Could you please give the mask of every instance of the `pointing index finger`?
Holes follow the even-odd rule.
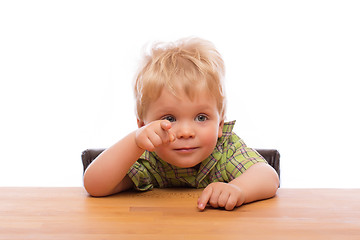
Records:
[[[168,131],[171,127],[171,122],[167,120],[162,120],[160,124],[161,128],[166,131]]]
[[[172,126],[170,121],[166,120],[163,120],[160,124],[161,128],[165,131],[166,131],[169,137],[170,142],[171,142],[175,141],[176,137],[176,135],[171,131],[170,130]]]

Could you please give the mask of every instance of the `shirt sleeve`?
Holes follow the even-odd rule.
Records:
[[[135,189],[141,191],[146,191],[151,189],[154,187],[152,183],[152,179],[151,175],[145,166],[140,163],[137,161],[131,166],[127,174],[133,182],[135,186]]]
[[[233,134],[232,139],[233,144],[229,147],[226,154],[227,154],[226,172],[228,176],[229,181],[230,181],[238,177],[253,165],[259,162],[263,162],[267,163],[265,159],[255,150],[246,146],[242,139],[241,139],[235,134]]]

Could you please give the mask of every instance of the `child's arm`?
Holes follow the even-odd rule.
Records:
[[[131,133],[106,150],[95,159],[89,166],[85,172],[84,177],[84,186],[88,193],[93,196],[105,196],[127,190],[133,186],[131,179],[126,175],[129,169],[139,158],[145,150],[152,151],[157,146],[174,140],[174,135],[170,130],[172,124],[166,120],[159,120],[144,126]]]
[[[209,184],[204,190],[198,200],[198,207],[200,210],[204,210],[208,202],[214,208],[225,207],[226,210],[230,210],[243,204],[272,197],[275,195],[279,185],[279,178],[275,170],[269,165],[265,163],[257,163],[252,166],[241,175],[229,183],[218,182]]]

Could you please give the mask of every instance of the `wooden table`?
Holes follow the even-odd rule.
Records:
[[[103,198],[92,198],[81,188],[0,188],[0,239],[53,239],[84,239],[88,240],[95,239],[215,239],[259,239],[263,240],[315,239],[360,239],[360,189],[279,189],[277,194],[274,198],[245,205],[233,211],[228,211],[208,208],[203,213],[197,210],[196,203],[201,190],[191,189],[156,189],[145,193],[129,192]]]

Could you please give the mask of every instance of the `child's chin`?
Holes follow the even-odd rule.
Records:
[[[199,165],[197,164],[199,163],[184,163],[186,164],[182,163],[179,164],[177,163],[173,164],[171,165],[173,165],[180,168],[193,168]]]

